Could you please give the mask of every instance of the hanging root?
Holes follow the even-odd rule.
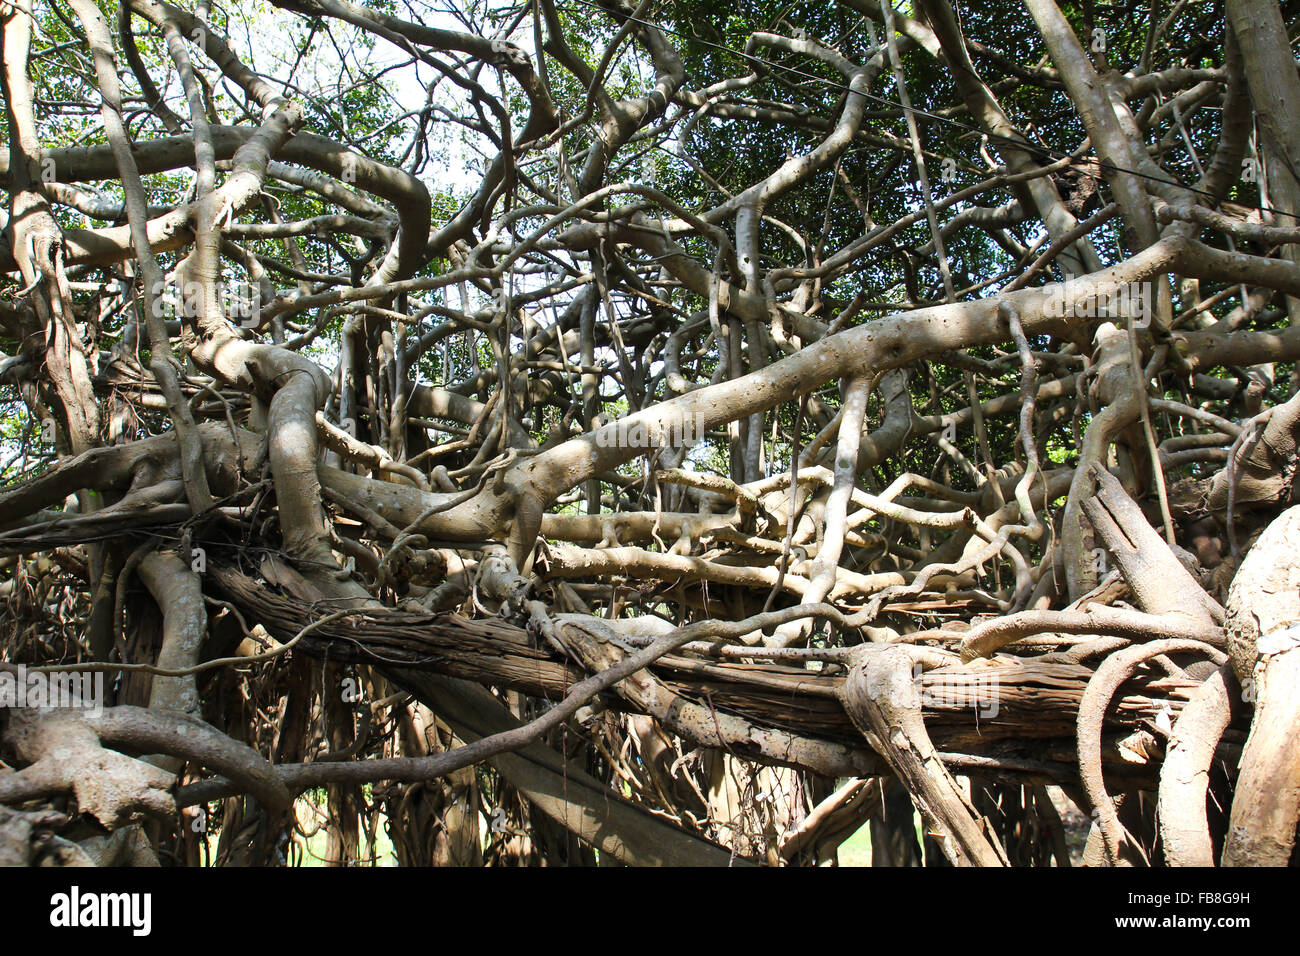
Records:
[[[1297,822],[1300,817],[1300,747],[1296,747],[1296,735],[1300,730],[1300,576],[1300,563],[1294,559],[1300,546],[1300,509],[1299,505],[1286,511],[1263,532],[1241,565],[1229,592],[1227,628],[1232,665],[1248,700],[1254,697],[1254,715],[1242,758],[1222,861],[1225,866],[1287,866],[1294,848]]]
[[[1126,648],[1107,657],[1090,680],[1079,708],[1077,735],[1080,774],[1100,832],[1107,862],[1111,865],[1130,865],[1136,861],[1148,862],[1138,842],[1127,833],[1120,821],[1116,807],[1105,789],[1102,767],[1102,727],[1105,714],[1115,693],[1140,664],[1164,654],[1184,652],[1205,652],[1221,665],[1227,658],[1223,653],[1198,641],[1186,640],[1158,640],[1147,644]]]
[[[948,859],[956,866],[1009,866],[1005,851],[994,838],[988,822],[980,816],[936,754],[922,720],[920,691],[912,666],[920,660],[915,649],[894,645],[864,645],[856,655],[841,692],[841,699],[847,713],[875,751],[883,756],[903,783]]]
[[[1198,688],[1173,725],[1160,775],[1159,794],[1159,829],[1166,863],[1171,866],[1214,866],[1215,861],[1206,807],[1210,768],[1217,747],[1233,716],[1235,702],[1240,700],[1240,689],[1230,667],[1224,664]]]

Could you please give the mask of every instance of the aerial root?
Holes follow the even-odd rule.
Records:
[[[897,645],[864,645],[855,658],[841,691],[841,700],[848,714],[871,746],[885,759],[903,783],[946,856],[954,865],[1009,866],[1006,852],[992,835],[992,827],[977,811],[939,759],[922,720],[920,692],[913,665],[935,664],[935,660],[919,649]]]
[[[1129,647],[1116,652],[1103,661],[1089,682],[1078,712],[1077,739],[1080,774],[1103,844],[1108,865],[1129,865],[1149,862],[1138,841],[1128,834],[1120,821],[1116,806],[1106,791],[1102,769],[1102,727],[1105,714],[1116,691],[1142,663],[1165,654],[1195,652],[1205,653],[1221,666],[1227,659],[1224,653],[1199,641],[1167,639]]]

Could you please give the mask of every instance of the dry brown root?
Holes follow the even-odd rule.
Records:
[[[67,824],[67,816],[51,810],[24,811],[0,806],[0,867],[24,867],[32,865],[39,857],[41,845],[53,836],[53,831]]]
[[[79,810],[92,816],[110,832],[150,818],[174,819],[178,807],[172,793],[176,775],[111,747],[134,753],[156,753],[179,757],[218,770],[270,810],[284,810],[293,798],[266,758],[202,721],[179,714],[127,706],[98,709],[15,709],[9,713],[7,727],[0,740],[25,766],[22,770],[0,775],[0,805],[67,793],[74,794]]]
[[[884,785],[889,782],[887,778],[856,778],[846,783],[817,805],[800,824],[783,838],[780,848],[780,857],[788,863],[803,857],[809,857],[821,862],[832,859],[835,849],[858,830],[869,818],[880,811]]]
[[[48,795],[67,792],[74,793],[79,808],[110,830],[150,817],[173,818],[177,810],[170,792],[175,775],[102,746],[98,735],[79,714],[69,711],[41,711],[22,709],[12,711],[4,741],[28,766],[15,775],[16,795]],[[0,781],[0,799],[4,794],[8,778]]]
[[[840,694],[845,710],[872,747],[890,764],[916,805],[949,861],[958,866],[1009,866],[1006,853],[993,836],[990,825],[977,812],[938,757],[925,728],[921,713],[921,695],[912,667],[918,659],[917,650],[900,645],[864,645],[856,655]]]
[[[173,552],[153,552],[141,561],[138,573],[163,613],[163,642],[155,664],[161,669],[179,671],[194,667],[198,662],[201,648],[207,633],[207,620],[199,575],[191,570],[191,564]],[[201,710],[195,674],[174,676],[154,675],[151,685],[149,703],[150,709],[171,710],[198,718]],[[180,766],[165,766],[165,769],[178,770]]]
[[[50,470],[0,491],[0,529],[28,521],[37,510],[59,506],[68,495],[88,489],[119,500],[103,512],[128,512],[134,507],[185,498],[176,483],[181,476],[178,446],[171,433],[115,446],[94,448],[72,458],[63,459]],[[203,448],[206,477],[215,494],[230,495],[240,487],[240,478],[255,471],[265,453],[265,436],[215,422],[206,422],[197,427]]]
[[[137,825],[115,831],[109,835],[93,836],[76,844],[85,853],[92,865],[103,867],[160,867],[159,860],[143,828]]]
[[[1164,654],[1195,651],[1209,653],[1219,665],[1227,659],[1223,653],[1198,641],[1186,640],[1159,640],[1123,649],[1106,658],[1089,682],[1078,711],[1077,736],[1080,775],[1089,801],[1092,807],[1109,865],[1128,865],[1146,861],[1139,845],[1125,831],[1114,803],[1106,792],[1102,769],[1102,727],[1106,711],[1115,693],[1141,663]]]
[[[725,751],[730,755],[776,765],[787,763],[812,768],[827,776],[851,775],[862,767],[860,755],[842,744],[802,739],[777,729],[769,729],[706,705],[696,703],[674,692],[646,668],[632,674],[614,686],[614,690],[637,710],[654,718],[663,728],[707,747]],[[596,674],[620,663],[632,653],[607,634],[602,639],[586,630],[600,623],[582,626],[571,620],[556,628],[556,636],[566,649],[590,671]]]
[[[1221,512],[1227,509],[1231,489],[1234,509],[1248,509],[1286,503],[1290,494],[1300,459],[1297,455],[1297,437],[1300,433],[1300,393],[1283,404],[1275,407],[1257,442],[1244,442],[1237,453],[1236,469],[1225,468],[1215,475],[1208,492],[1208,506],[1212,511]]]
[[[1295,691],[1300,685],[1300,650],[1294,650],[1268,659],[1256,676],[1257,697],[1254,721],[1242,758],[1223,857],[1224,866],[1287,866],[1294,850],[1297,822],[1300,817],[1300,747],[1296,746],[1295,735],[1300,723],[1300,702]]]
[[[1229,666],[1224,665],[1197,688],[1173,725],[1161,771],[1158,797],[1160,833],[1166,865],[1174,866],[1215,866],[1215,860],[1206,807],[1210,767],[1217,747],[1233,716],[1234,702],[1240,699],[1240,689]]]
[[[1227,629],[1233,670],[1255,703],[1251,729],[1242,756],[1222,861],[1225,866],[1287,866],[1294,848],[1297,822],[1300,817],[1300,749],[1294,741],[1300,726],[1300,602],[1300,563],[1294,558],[1300,548],[1300,508],[1289,508],[1264,531],[1243,561],[1229,592]]]
[[[553,749],[539,742],[493,757],[491,765],[539,811],[622,864],[637,866],[749,866],[743,858],[732,859],[727,850],[677,827],[648,810],[623,798]],[[486,689],[474,684],[431,673],[395,668],[384,675],[432,708],[461,740],[475,740],[522,725]]]
[[[1092,604],[1080,609],[1071,608],[1058,611],[1042,609],[1030,610],[982,621],[970,629],[962,639],[959,649],[963,662],[991,656],[1003,647],[1025,638],[1047,633],[1095,635],[1142,640],[1158,637],[1162,638],[1199,640],[1212,645],[1223,641],[1221,629],[1216,625],[1182,616],[1172,618],[1167,615],[1149,614],[1131,609],[1112,607],[1102,604]]]
[[[1093,466],[1097,495],[1084,501],[1082,506],[1098,536],[1111,554],[1133,592],[1139,607],[1148,614],[1171,616],[1176,621],[1212,628],[1222,622],[1225,612],[1184,566],[1165,541],[1149,524],[1140,508],[1124,490],[1118,479],[1100,467]]]

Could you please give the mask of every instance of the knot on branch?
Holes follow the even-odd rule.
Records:
[[[70,711],[25,709],[14,711],[3,740],[28,766],[13,776],[0,779],[0,800],[73,792],[79,808],[94,817],[107,829],[115,829],[151,816],[163,818],[174,816],[175,806],[170,790],[175,781],[174,775],[142,761],[103,747],[96,731],[79,715]]]

